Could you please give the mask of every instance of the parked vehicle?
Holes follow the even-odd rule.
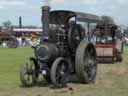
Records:
[[[113,24],[105,23],[107,24],[103,24],[97,25],[97,26],[93,33],[93,40],[95,37],[96,48],[97,54],[97,58],[99,62],[109,62],[114,63],[114,61],[122,61],[123,59],[123,40],[121,35],[120,34],[120,30],[118,30],[118,26],[114,24]]]
[[[18,44],[17,43],[16,37],[11,35],[9,32],[0,32],[0,44],[2,47],[13,48],[17,48]]]

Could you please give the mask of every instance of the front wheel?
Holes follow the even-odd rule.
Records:
[[[65,58],[59,57],[61,58],[57,58],[53,64],[51,70],[51,80],[53,84],[57,87],[62,87],[66,86],[68,77],[70,72],[69,71],[69,66],[68,62]]]
[[[33,58],[30,58],[26,60],[25,63],[21,64],[20,67],[20,79],[23,86],[31,86],[37,82],[39,74],[38,71],[37,61]]]

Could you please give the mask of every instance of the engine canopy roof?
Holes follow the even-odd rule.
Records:
[[[66,24],[64,23],[70,19],[70,18],[75,17],[76,17],[76,21],[87,22],[100,22],[101,20],[99,16],[94,15],[80,12],[77,12],[65,10],[52,10],[54,11],[50,11],[50,24]]]

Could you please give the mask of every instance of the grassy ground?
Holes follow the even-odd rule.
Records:
[[[8,96],[9,96],[10,92],[12,92],[17,88],[18,88],[20,84],[19,79],[19,64],[21,64],[24,59],[30,56],[31,56],[32,52],[33,51],[29,48],[20,48],[16,49],[0,49],[0,96],[4,96],[2,95],[6,93],[6,96],[8,93]]]
[[[19,78],[19,64],[21,64],[27,57],[32,56],[32,49],[30,48],[19,48],[15,49],[0,49],[0,96],[128,96],[128,91],[127,93],[128,87],[128,48],[125,48],[124,59],[125,60],[121,63],[111,64],[100,64],[98,67],[98,73],[97,77],[96,84],[89,85],[77,84],[70,84],[68,85],[74,89],[71,92],[68,88],[58,89],[52,89],[46,84],[45,86],[45,83],[40,86],[37,86],[29,88],[23,88],[19,85],[21,84]],[[43,82],[45,82],[44,80]]]

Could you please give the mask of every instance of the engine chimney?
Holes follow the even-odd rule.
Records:
[[[41,38],[41,44],[43,41],[47,41],[49,37],[48,38],[49,34],[48,36],[49,32],[49,15],[50,7],[48,6],[43,6],[42,9],[42,20],[43,30],[43,34]]]

